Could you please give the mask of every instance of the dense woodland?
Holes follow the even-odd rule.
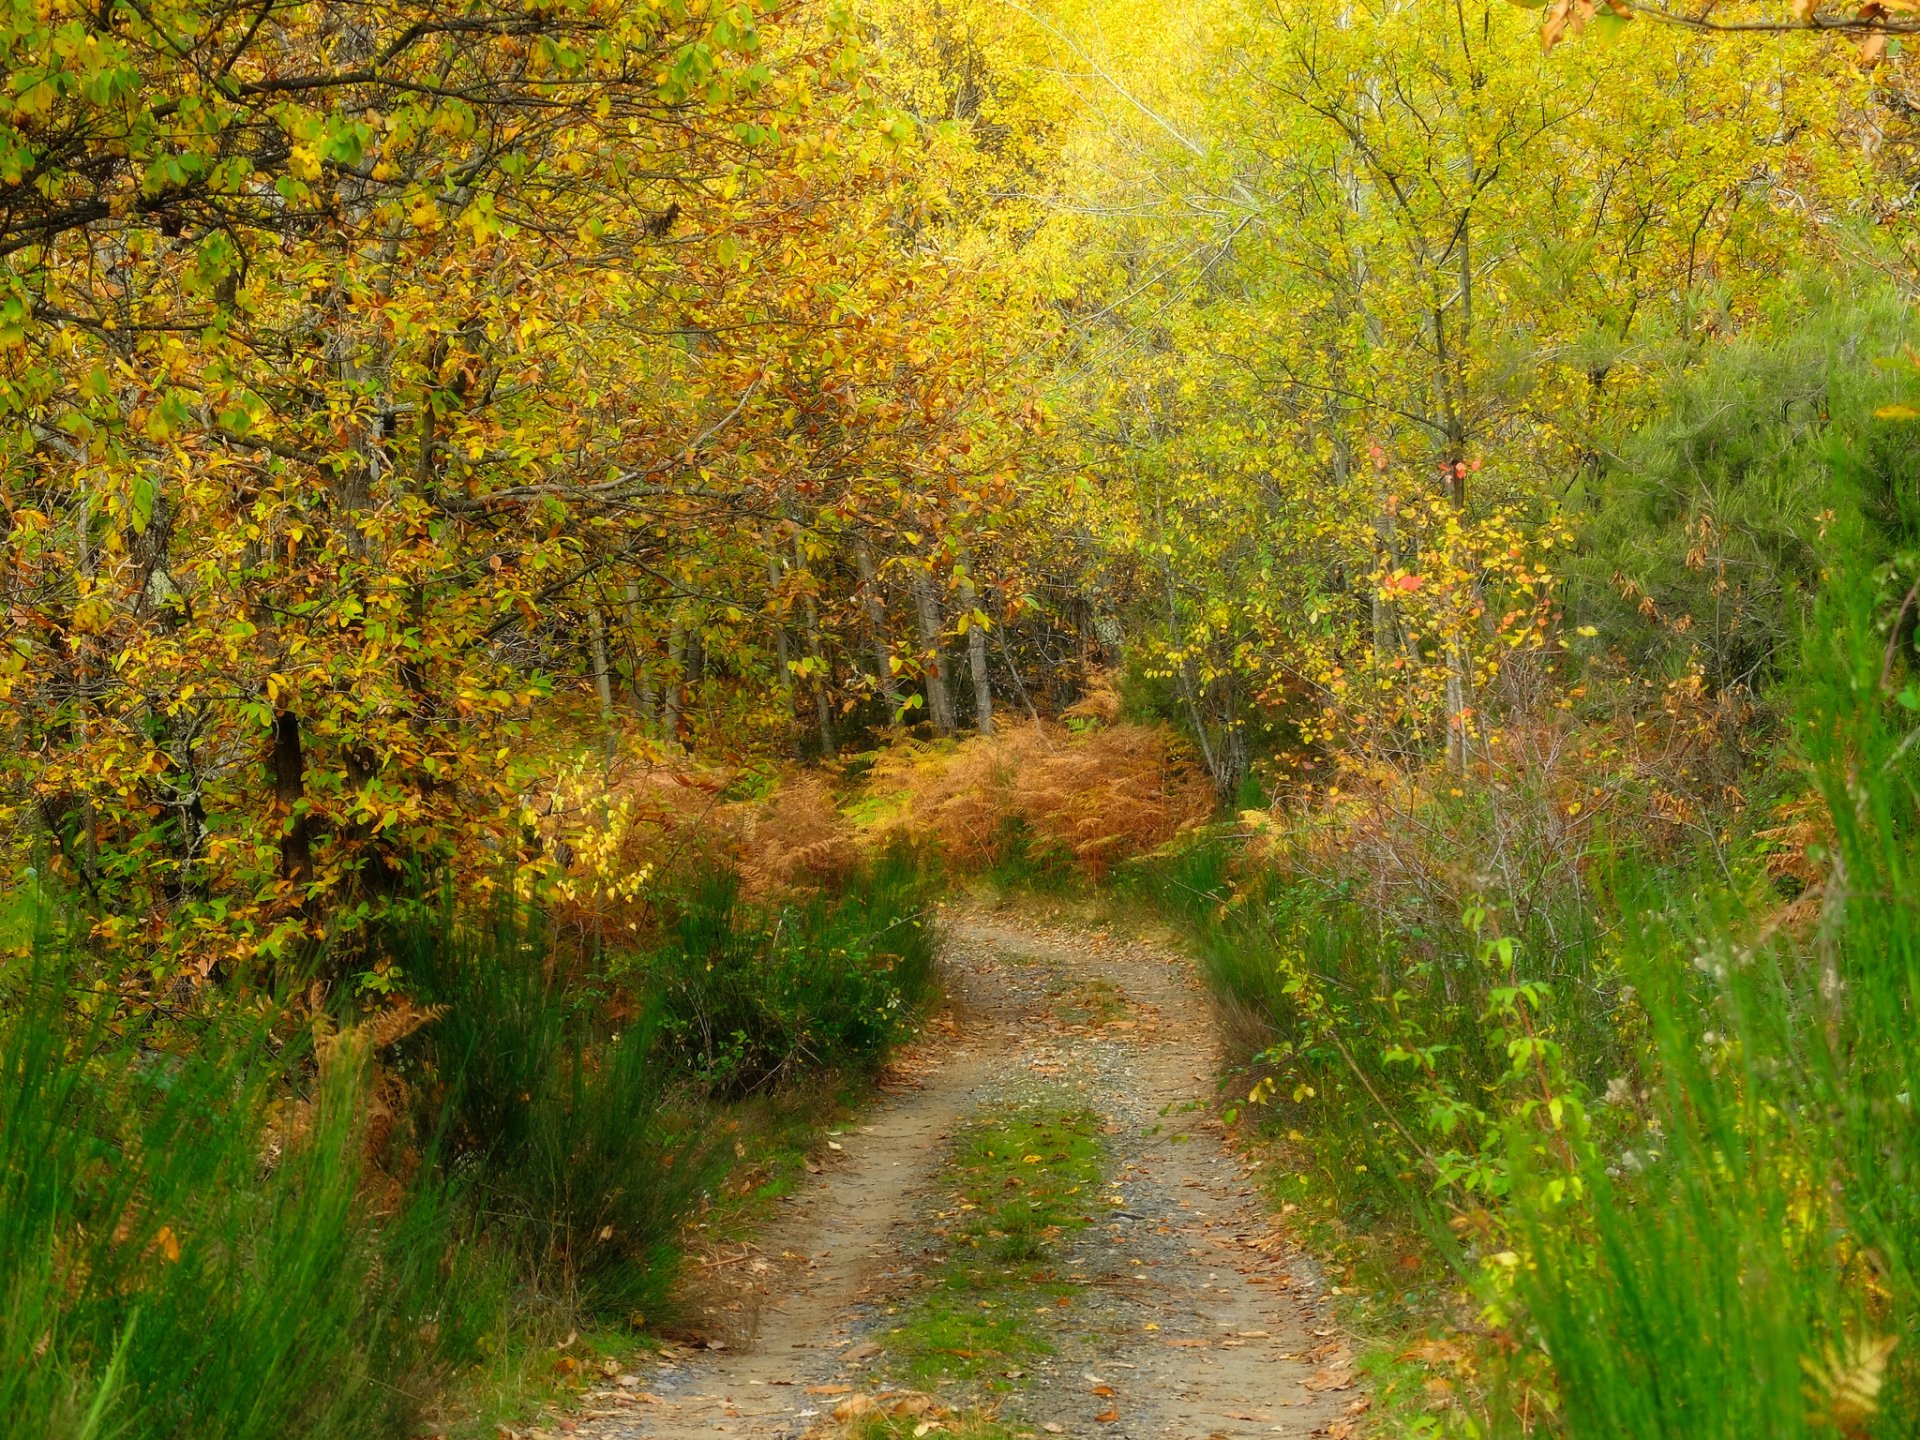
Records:
[[[751,1206],[753,1157],[825,1095],[852,1097],[934,1003],[936,898],[967,884],[1062,893],[1176,926],[1193,944],[1238,1063],[1222,1079],[1226,1123],[1287,1158],[1277,1192],[1382,1344],[1365,1434],[1618,1437],[1910,1436],[1920,1424],[1920,913],[1920,335],[1920,88],[1912,4],[1480,0],[830,0],[11,0],[0,35],[0,1432],[71,1439],[491,1434],[531,1356],[581,1327],[639,1342],[673,1326],[686,1225]]]

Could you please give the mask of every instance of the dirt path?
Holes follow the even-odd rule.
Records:
[[[678,1353],[600,1395],[576,1432],[596,1440],[669,1440],[728,1435],[764,1440],[837,1433],[832,1411],[851,1393],[884,1393],[886,1317],[924,1282],[938,1177],[956,1127],[983,1104],[1039,1087],[1068,1094],[1106,1119],[1109,1164],[1107,1204],[1065,1253],[1075,1301],[1049,1338],[1055,1352],[1021,1374],[1017,1389],[984,1402],[1014,1434],[1109,1437],[1113,1440],[1214,1440],[1345,1433],[1344,1418],[1364,1406],[1310,1270],[1287,1249],[1206,1109],[1215,1057],[1210,1020],[1189,961],[1168,949],[1091,930],[1048,928],[1013,911],[963,908],[945,915],[943,961],[950,1008],[900,1066],[902,1079],[858,1127],[836,1137],[826,1166],[760,1244],[764,1304],[746,1303],[741,1335],[717,1350]],[[979,1395],[939,1392],[937,1402],[959,1408],[984,1403]]]

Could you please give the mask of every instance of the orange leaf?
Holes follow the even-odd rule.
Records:
[[[1571,15],[1571,0],[1555,0],[1543,20],[1541,31],[1541,41],[1543,53],[1550,53],[1564,35]]]

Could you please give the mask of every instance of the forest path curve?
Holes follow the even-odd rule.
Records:
[[[1209,1113],[1215,1032],[1190,960],[1170,946],[1117,936],[1103,927],[1050,925],[1019,909],[955,906],[942,915],[942,967],[949,1007],[905,1054],[876,1105],[836,1139],[825,1166],[756,1245],[736,1336],[717,1350],[672,1352],[619,1387],[597,1393],[575,1432],[592,1440],[676,1440],[723,1435],[770,1440],[838,1433],[832,1410],[851,1393],[887,1397],[885,1340],[893,1315],[939,1263],[928,1235],[953,1134],[981,1107],[1044,1085],[1103,1117],[1107,1146],[1106,1202],[1067,1248],[1076,1302],[1050,1337],[1055,1353],[1029,1365],[1013,1392],[989,1396],[945,1386],[933,1396],[942,1406],[991,1411],[1014,1433],[1133,1440],[1228,1440],[1341,1433],[1340,1418],[1363,1407],[1320,1283],[1282,1237]]]

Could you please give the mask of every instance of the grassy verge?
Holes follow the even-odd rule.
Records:
[[[278,996],[220,990],[153,999],[141,976],[110,972],[51,939],[0,976],[0,1433],[68,1440],[260,1440],[290,1434],[324,1440],[494,1433],[622,1365],[679,1316],[685,1243],[734,1234],[792,1183],[829,1100],[858,1090],[929,999],[933,939],[921,920],[925,887],[908,869],[878,862],[837,894],[786,904],[749,903],[718,881],[664,899],[673,919],[667,941],[642,955],[587,955],[562,949],[524,912],[428,914],[389,935],[373,987],[292,985]],[[348,974],[354,968],[322,955],[316,973]]]
[[[928,1432],[925,1419],[914,1416],[872,1415],[856,1418],[845,1431],[848,1440],[921,1440]],[[939,1420],[939,1433],[960,1440],[1019,1440],[1032,1434],[1031,1430],[1018,1430],[990,1417],[959,1415],[944,1411]]]
[[[1270,849],[1234,853],[1216,839],[1159,862],[1156,900],[1186,927],[1242,1057],[1238,1108],[1265,1152],[1273,1199],[1324,1258],[1361,1331],[1372,1333],[1379,1433],[1598,1440],[1910,1436],[1920,1421],[1920,1211],[1907,1178],[1920,1168],[1920,1134],[1906,1120],[1920,1076],[1920,926],[1912,903],[1920,861],[1920,779],[1911,710],[1881,679],[1889,651],[1862,608],[1829,615],[1794,743],[1816,794],[1789,802],[1794,823],[1717,836],[1710,850],[1651,846],[1644,815],[1582,827],[1578,852],[1512,846],[1530,803],[1519,787],[1435,790],[1407,812],[1371,812],[1317,841],[1309,818]],[[1462,868],[1461,855],[1504,856],[1514,867]],[[1544,793],[1537,813],[1556,825],[1568,811]]]
[[[1074,1288],[1060,1272],[1061,1243],[1088,1223],[1098,1197],[1103,1161],[1100,1122],[1092,1112],[1036,1101],[995,1106],[976,1115],[960,1136],[948,1173],[950,1205],[939,1213],[937,1231],[948,1249],[928,1288],[913,1299],[884,1340],[892,1362],[903,1378],[924,1386],[958,1379],[992,1393],[1017,1383],[1020,1363],[1052,1352],[1048,1335],[1072,1304]]]

